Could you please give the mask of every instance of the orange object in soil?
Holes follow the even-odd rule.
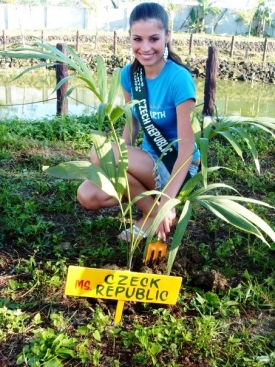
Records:
[[[150,243],[148,246],[147,254],[146,255],[145,262],[146,264],[151,261],[159,259],[162,259],[166,257],[167,249],[167,245],[160,241],[156,241],[158,242]]]

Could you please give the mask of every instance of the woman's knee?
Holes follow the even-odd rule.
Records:
[[[91,150],[90,155],[90,159],[91,163],[95,165],[100,166],[100,162],[97,155],[95,148],[93,147]]]
[[[86,180],[78,187],[77,194],[77,199],[82,206],[86,209],[90,210],[94,210],[98,209],[97,206],[95,208],[96,201],[94,197],[93,185],[90,181]]]

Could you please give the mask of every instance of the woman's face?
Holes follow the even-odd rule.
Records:
[[[145,21],[141,20],[133,23],[130,34],[131,44],[134,55],[138,60],[144,67],[149,67],[156,66],[160,63],[163,63],[163,56],[165,45],[169,40],[169,35],[165,34],[165,30],[160,27],[160,23],[155,19],[149,19]]]

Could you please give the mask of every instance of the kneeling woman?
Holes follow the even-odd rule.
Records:
[[[180,59],[171,49],[170,42],[170,32],[168,28],[168,15],[162,6],[157,3],[148,2],[137,5],[133,10],[130,16],[130,33],[131,47],[135,58],[133,63],[126,65],[121,72],[121,82],[126,104],[133,99],[137,99],[141,102],[133,108],[132,129],[125,125],[123,136],[128,148],[129,165],[127,170],[131,199],[148,190],[162,190],[169,180],[170,176],[174,177],[164,191],[168,197],[175,198],[184,181],[196,174],[200,163],[200,153],[196,146],[190,119],[190,115],[195,107],[195,84],[189,71],[185,68]],[[92,182],[87,180],[82,183],[78,189],[78,200],[86,209],[93,210],[114,206],[118,204],[114,199],[110,197]],[[168,199],[163,194],[158,204],[150,213],[153,203],[153,198],[148,196],[139,200],[136,204],[143,214],[134,227],[135,231],[144,237],[158,212]],[[176,211],[172,208],[165,216],[157,229],[156,233],[159,238],[165,240],[176,219]],[[176,140],[177,141],[160,163],[156,165],[159,157],[167,144]],[[133,146],[141,126],[143,130],[143,142],[141,148]],[[127,230],[120,233],[120,238],[127,241],[131,237]],[[91,155],[91,163],[100,164],[93,149]],[[115,144],[113,147],[116,159],[118,159],[118,152]]]

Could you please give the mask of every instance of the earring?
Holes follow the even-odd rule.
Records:
[[[163,57],[163,58],[166,63],[168,56],[169,52],[167,44],[165,46]]]
[[[129,56],[130,58],[130,62],[133,62],[134,60],[134,56],[132,48],[130,48],[130,52]]]

